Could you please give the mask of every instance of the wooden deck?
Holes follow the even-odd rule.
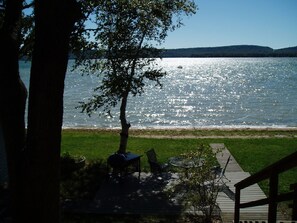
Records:
[[[234,185],[244,179],[251,175],[246,172],[244,172],[235,159],[230,153],[223,143],[219,143],[217,144],[210,144],[210,145],[214,151],[221,150],[217,155],[217,159],[221,166],[224,167],[226,163],[229,156],[231,155],[230,161],[226,169],[226,177],[231,181],[225,180],[224,181],[229,188],[230,189],[229,193],[235,194],[235,189]],[[224,223],[231,222],[233,221],[234,213],[234,200],[230,199],[230,196],[227,196],[228,193],[220,192],[218,196],[217,201],[221,210],[222,219]],[[260,206],[251,208],[241,209],[240,214],[241,212],[241,219],[246,220],[266,220],[268,211],[268,205],[263,205],[265,206]],[[259,186],[256,184],[242,191],[241,192],[241,201],[246,202],[255,200],[263,198],[266,198],[266,196]]]

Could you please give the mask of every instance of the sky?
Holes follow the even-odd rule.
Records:
[[[200,47],[210,47],[236,45],[254,45],[267,46],[276,49],[297,46],[297,0],[194,0],[198,7],[196,14],[189,17],[183,17],[184,26],[177,30],[169,34],[162,47],[169,49],[179,48]]]

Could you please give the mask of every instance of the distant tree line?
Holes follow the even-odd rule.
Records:
[[[297,57],[297,46],[293,47],[278,49],[273,49],[269,47],[256,46],[244,45],[234,46],[212,47],[189,48],[171,49],[163,49],[160,57],[166,58],[189,57],[200,57],[204,58],[211,57]],[[91,59],[97,59],[98,57],[94,51],[90,50],[87,50],[83,53],[85,57]],[[74,59],[76,58],[75,54],[70,53],[69,58]],[[31,59],[24,56],[20,59]]]
[[[271,48],[267,47],[258,46],[244,45],[240,45],[238,46],[233,46],[215,47],[195,48],[173,49],[169,49],[164,51],[162,55],[164,57],[297,57],[297,47],[286,48],[282,49],[275,50]]]
[[[273,49],[269,47],[258,46],[248,45],[237,45],[233,46],[213,47],[186,48],[174,49],[163,49],[161,56],[164,58],[191,57],[297,57],[297,47],[292,47],[280,49]],[[86,57],[95,59],[97,56],[93,51],[89,50],[84,53]],[[70,59],[75,59],[75,55],[70,52]]]

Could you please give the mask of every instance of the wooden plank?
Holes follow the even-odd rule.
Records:
[[[226,169],[227,172],[243,172],[243,170],[232,155],[224,144],[225,143],[211,143],[210,146],[216,154],[216,157],[221,167],[224,167],[226,163],[229,156],[231,155],[231,158],[228,165]],[[218,154],[217,151],[220,151]]]
[[[253,201],[259,199],[266,198],[265,194],[257,184],[256,184],[246,189],[241,191],[241,203],[246,202]],[[217,201],[223,213],[234,213],[234,207],[235,203],[234,200],[230,199],[224,192],[219,192],[218,196]],[[249,176],[250,176],[250,174],[246,172],[226,172],[226,177],[232,181],[230,182],[225,182],[231,191],[235,194],[235,189],[234,184]],[[260,206],[251,208],[241,209],[240,213],[262,213],[266,215],[267,217],[268,208],[267,204],[263,206]]]
[[[225,184],[229,187],[230,191],[234,193],[234,199],[230,199],[230,196],[226,196],[228,195],[221,191],[218,195],[217,202],[221,210],[224,222],[232,222],[234,216],[235,198],[235,189],[234,185],[250,176],[250,174],[244,171],[237,162],[235,158],[232,156],[229,151],[223,143],[214,143],[210,145],[214,152],[220,151],[216,156],[220,166],[224,166],[226,163],[229,156],[231,155],[231,160],[227,166],[225,176],[231,181],[225,181]],[[240,217],[243,217],[248,220],[251,219],[267,219],[268,211],[268,205],[264,205],[260,206],[240,209]],[[241,191],[240,200],[241,203],[249,202],[261,199],[265,199],[267,197],[264,193],[258,185],[259,184],[255,184]]]

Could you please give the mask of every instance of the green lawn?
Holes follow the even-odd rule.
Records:
[[[195,150],[199,144],[220,143],[224,143],[241,166],[246,172],[254,173],[282,158],[296,151],[297,151],[297,143],[296,132],[287,132],[283,131],[279,133],[273,132],[276,135],[285,135],[290,137],[286,138],[274,137],[271,132],[259,131],[253,132],[253,134],[262,135],[266,135],[270,134],[270,138],[259,138],[255,139],[241,138],[228,138],[229,135],[234,135],[236,131],[225,132],[216,130],[216,135],[222,135],[227,137],[225,138],[215,138],[191,139],[175,138],[169,139],[141,138],[141,134],[148,134],[148,132],[132,133],[129,138],[127,151],[143,155],[141,164],[144,171],[148,171],[149,169],[145,153],[149,148],[154,148],[158,155],[158,159],[162,162],[166,162],[169,157],[178,155],[190,150]],[[109,155],[117,151],[119,142],[119,135],[117,131],[99,131],[77,130],[64,130],[62,140],[62,153],[68,152],[72,155],[84,155],[88,161],[101,159],[106,160]],[[297,170],[293,169],[281,177],[281,181],[280,191],[287,191],[288,183],[293,183],[297,176]],[[149,131],[149,135],[161,135],[160,131]],[[184,133],[171,131],[170,135],[183,135]],[[264,183],[261,186],[267,194],[267,184]],[[186,132],[186,134],[197,135],[198,131]],[[199,131],[199,134],[204,136],[210,133]],[[241,131],[240,134],[245,136],[251,134]],[[164,131],[163,133],[169,134],[169,132]]]

